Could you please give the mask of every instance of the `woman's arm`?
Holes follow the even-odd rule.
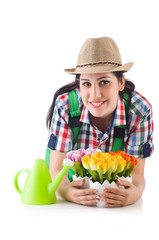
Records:
[[[61,183],[57,191],[57,193],[67,200],[73,202],[80,204],[87,205],[95,205],[99,200],[99,196],[93,193],[97,192],[97,190],[93,189],[82,189],[79,187],[83,186],[84,182],[85,181],[74,181],[70,183],[66,174],[61,182]],[[50,159],[50,174],[52,179],[54,179],[56,175],[60,172],[63,167],[63,159],[66,158],[66,153],[60,152],[53,150],[51,150]]]
[[[103,199],[106,203],[106,206],[109,207],[117,207],[129,205],[134,203],[140,199],[144,190],[145,186],[144,172],[145,160],[144,158],[139,158],[138,161],[137,167],[135,169],[132,174],[132,183],[125,181],[120,180],[117,181],[118,185],[126,187],[124,188],[126,189],[110,188],[105,188],[105,189],[102,195]]]
[[[51,150],[50,157],[50,171],[49,169],[51,177],[53,180],[59,172],[63,167],[63,161],[65,157],[66,159],[66,153],[60,152],[53,150]],[[65,180],[67,183],[69,182]]]
[[[137,166],[132,173],[132,182],[135,186],[139,188],[141,192],[141,197],[145,187],[145,185],[144,171],[145,165],[145,158],[140,158],[139,157]]]

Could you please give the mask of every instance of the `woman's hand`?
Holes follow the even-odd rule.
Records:
[[[142,194],[142,192],[140,188],[135,186],[135,185],[127,181],[120,180],[117,180],[117,184],[120,186],[126,187],[124,188],[126,189],[114,188],[110,188],[112,187],[105,188],[103,193],[101,194],[102,198],[102,200],[106,202],[106,206],[111,208],[116,207],[126,206],[134,203],[141,198]]]
[[[125,187],[125,189],[115,188],[105,188],[104,192],[101,195],[103,199],[102,200],[106,202],[106,206],[109,207],[118,207],[130,205],[134,203],[140,199],[144,190],[145,186],[144,172],[145,160],[144,158],[140,158],[139,157],[137,166],[134,170],[132,174],[132,183],[131,183],[127,181],[123,181],[118,179],[117,182],[118,185],[121,186]]]
[[[66,186],[62,189],[61,189],[60,193],[66,200],[80,204],[88,206],[96,205],[99,201],[100,197],[101,196],[94,194],[98,192],[97,191],[96,189],[84,189],[80,188],[84,185],[84,180],[80,180],[82,181],[73,181]]]

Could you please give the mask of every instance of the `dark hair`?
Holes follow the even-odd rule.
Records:
[[[55,102],[58,96],[64,93],[69,92],[76,88],[79,88],[79,82],[80,74],[77,74],[74,81],[66,85],[65,85],[56,91],[54,95],[52,103],[48,111],[46,121],[46,125],[49,130],[51,126],[51,122],[54,109],[55,105]],[[119,92],[120,97],[124,99],[124,93],[132,94],[131,93],[133,90],[134,92],[135,87],[134,83],[126,79],[125,82],[125,86],[123,91]],[[118,81],[122,81],[122,78],[123,72],[113,72],[116,77],[117,77]]]
[[[131,91],[132,93],[135,89],[135,84],[131,81],[127,79],[125,79],[125,85],[124,90],[119,92],[119,94],[121,98],[126,100],[124,97],[124,93],[131,94]],[[118,81],[122,82],[122,78],[123,72],[113,72],[116,77],[117,77]]]

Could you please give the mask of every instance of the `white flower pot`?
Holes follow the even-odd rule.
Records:
[[[111,187],[118,188],[118,185],[114,182],[110,183],[106,180],[102,183],[104,184],[102,184],[98,182],[94,182],[90,181],[90,188],[96,189],[99,191],[95,194],[101,195],[106,187]],[[98,208],[99,207],[105,207],[105,202],[101,200],[97,203]]]
[[[126,177],[126,178],[122,176],[123,177],[118,177],[119,180],[128,181],[132,183],[132,176],[128,177]],[[119,188],[124,189],[126,187],[122,186],[118,186]]]
[[[120,186],[114,182],[109,183],[106,179],[103,183],[104,184],[102,184],[98,182],[92,182],[90,179],[90,182],[89,187],[93,189],[97,189],[99,191],[95,194],[101,195],[103,193],[104,189],[104,188],[108,187],[119,188],[125,188],[122,186]],[[97,203],[97,207],[106,207],[105,202],[101,200]],[[125,181],[133,182],[132,181],[132,177],[126,177],[128,178],[122,177],[118,178]]]
[[[78,177],[75,175],[73,175],[73,180],[76,181],[80,181],[84,179],[85,180],[85,184],[80,188],[85,189],[89,189],[90,187],[89,188],[90,182],[90,181],[89,177],[86,176],[82,178],[83,177],[79,176]]]

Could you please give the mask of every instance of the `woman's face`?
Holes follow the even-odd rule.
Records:
[[[81,74],[80,77],[80,89],[82,100],[84,104],[87,108],[93,117],[106,118],[112,115],[112,114],[116,108],[119,91],[123,91],[125,83],[125,80],[124,75],[122,81],[118,81],[117,77],[112,73],[98,73],[96,74]]]

